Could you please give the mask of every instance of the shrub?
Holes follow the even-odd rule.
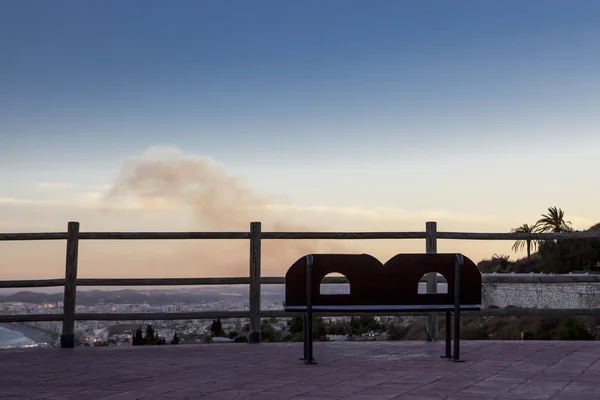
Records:
[[[488,335],[482,327],[478,326],[471,326],[467,327],[463,327],[461,330],[461,340],[484,340],[488,339]]]
[[[233,339],[235,343],[244,343],[248,342],[248,337],[245,335],[236,335]]]
[[[408,332],[409,328],[408,326],[404,326],[393,324],[389,324],[387,328],[387,333],[389,341],[390,340],[396,341],[394,340],[400,340],[404,339]]]
[[[579,318],[575,317],[569,317],[563,321],[561,325],[558,329],[557,333],[560,340],[594,340],[595,336],[590,332],[589,327],[582,322]]]
[[[510,263],[509,260],[509,256],[504,255],[500,255],[494,254],[491,258],[482,260],[476,265],[482,273],[489,273],[508,272],[508,267]]]
[[[536,334],[530,330],[528,329],[522,332],[522,339],[525,340],[536,340]]]

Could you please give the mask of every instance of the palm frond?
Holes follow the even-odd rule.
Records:
[[[513,244],[512,249],[514,252],[518,252],[523,250],[526,246],[527,241],[525,240],[518,240]]]
[[[540,219],[535,223],[539,226],[538,231],[541,232],[560,232],[567,231],[571,222],[564,219],[565,215],[563,210],[557,207],[549,207],[547,214],[542,214]]]
[[[529,243],[530,248],[536,249],[537,245],[537,241],[533,240],[516,240],[512,247],[513,252],[517,252],[522,251]],[[532,225],[524,224],[518,227],[510,230],[515,233],[533,233],[537,231],[538,228],[537,223]]]

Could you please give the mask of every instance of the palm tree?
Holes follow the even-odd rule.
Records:
[[[513,251],[517,252],[522,250],[526,246],[528,260],[531,260],[531,249],[533,244],[534,249],[537,245],[537,241],[532,241],[530,238],[525,240],[517,240],[512,247]],[[537,231],[537,224],[531,225],[527,224],[523,224],[517,228],[511,230],[511,232],[516,233],[533,233]]]
[[[564,211],[559,208],[555,207],[550,207],[547,214],[542,214],[540,219],[536,223],[538,233],[539,232],[552,232],[556,233],[563,232],[567,232],[572,230],[570,221],[565,221],[564,216]]]

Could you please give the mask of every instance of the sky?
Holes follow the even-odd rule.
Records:
[[[65,231],[68,221],[80,221],[82,231],[248,231],[250,221],[262,221],[264,231],[423,231],[426,221],[437,221],[439,231],[505,232],[524,223],[534,223],[549,206],[561,207],[576,229],[585,229],[600,221],[597,163],[600,148],[600,4],[596,1],[441,1],[266,0],[256,1],[58,1],[4,0],[0,8],[0,232]],[[137,242],[82,242],[79,272],[81,277],[153,277],[248,276],[248,245],[247,241]],[[263,275],[280,276],[299,257],[309,252],[369,252],[384,261],[398,252],[424,252],[424,240],[329,242],[325,241],[267,242],[263,249]],[[64,275],[64,242],[0,242],[0,279],[54,278]],[[439,241],[438,251],[461,252],[476,261],[496,253],[513,254],[510,242]]]

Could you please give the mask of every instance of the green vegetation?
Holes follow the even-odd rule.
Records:
[[[218,317],[217,320],[213,320],[210,330],[213,336],[221,337],[223,334],[222,324],[220,319]]]
[[[557,240],[517,240],[511,248],[516,252],[526,249],[527,257],[512,262],[507,255],[495,255],[478,263],[479,269],[484,273],[547,273],[562,274],[577,271],[592,271],[600,269],[600,239],[561,239]],[[511,231],[518,233],[546,233],[577,232],[572,226],[571,222],[566,220],[564,211],[556,207],[550,207],[538,220],[534,225],[524,224]],[[600,230],[600,223],[590,228],[590,230]],[[537,253],[531,254],[537,248]]]
[[[246,343],[248,342],[248,338],[247,335],[241,335],[237,332],[235,331],[231,331],[228,333],[228,337],[233,340],[237,343]]]
[[[600,321],[594,317],[544,317],[536,316],[514,317],[486,317],[466,316],[461,319],[461,338],[465,340],[593,340],[600,339]],[[388,325],[388,340],[425,340],[425,335],[426,317],[407,317],[398,319],[392,324]],[[445,325],[439,321],[440,338],[444,338],[445,330]]]
[[[513,251],[517,252],[523,250],[523,247],[526,247],[528,260],[531,261],[531,251],[532,245],[536,248],[537,242],[530,240],[519,240],[514,243],[513,248],[512,246]],[[513,233],[532,233],[536,232],[536,225],[524,224],[517,228],[512,230]]]
[[[141,326],[136,331],[132,341],[132,345],[165,345],[166,343],[165,338],[160,338],[151,325],[149,324],[146,329],[144,335]]]
[[[322,317],[317,317],[313,318],[313,339],[317,341],[328,341],[330,335],[350,336],[355,335],[361,335],[371,332],[383,333],[386,327],[371,316],[362,316],[360,317],[353,317],[348,321],[344,322],[326,323]],[[276,329],[274,325],[278,322],[276,318],[264,319],[261,322],[261,342],[299,342],[303,341],[303,319],[299,317],[295,317],[287,321],[287,329],[283,330]],[[247,342],[247,335],[240,336],[236,331],[231,331],[228,336],[236,342]],[[242,330],[248,333],[249,327],[247,323]]]
[[[593,340],[600,339],[600,318],[592,317],[545,317],[535,316],[513,317],[489,317],[463,316],[461,323],[461,337],[465,340]],[[329,341],[329,335],[341,335],[346,336],[345,340],[426,340],[426,317],[417,316],[413,317],[392,317],[389,322],[385,323],[372,316],[360,316],[341,321],[329,323],[319,317],[314,318],[313,333],[313,340],[320,341]],[[303,342],[303,318],[295,317],[287,320],[287,330],[278,330],[273,326],[274,320],[262,320],[261,325],[261,341],[266,342]],[[228,336],[238,343],[247,343],[247,336],[231,331]],[[444,337],[445,324],[440,319],[439,324],[440,338]]]
[[[600,317],[546,317],[534,316],[512,317],[489,317],[463,316],[461,323],[461,337],[465,340],[600,340]],[[426,340],[426,317],[392,317],[385,323],[375,317],[369,316],[362,316],[328,323],[322,317],[315,317],[313,327],[313,339],[317,341],[328,341],[330,335],[346,336],[344,340]],[[274,326],[277,322],[276,318],[261,320],[261,341],[266,342],[303,342],[303,318],[295,317],[287,320],[286,329],[278,329]],[[166,340],[159,338],[150,325],[146,329],[145,336],[141,327],[137,329],[132,345],[164,345]],[[222,336],[231,338],[236,343],[247,343],[248,339],[246,334],[241,334],[235,331],[230,331]],[[444,337],[445,325],[440,318],[439,324],[440,338]],[[201,336],[203,343],[213,343],[211,334]],[[178,344],[180,340],[176,332],[170,344]],[[246,325],[243,331],[248,331]]]

